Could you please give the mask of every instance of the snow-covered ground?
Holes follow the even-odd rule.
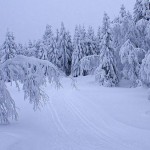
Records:
[[[128,88],[125,86],[114,88],[106,88],[97,86],[94,81],[94,77],[89,76],[87,77],[79,77],[77,80],[77,89],[72,88],[70,79],[62,79],[63,88],[57,90],[50,85],[46,87],[46,91],[49,95],[50,99],[49,103],[41,109],[41,111],[34,112],[31,105],[29,105],[27,101],[23,101],[23,92],[18,93],[16,88],[12,87],[8,87],[17,104],[20,118],[19,118],[18,122],[11,122],[11,124],[6,126],[0,126],[0,150],[150,150],[150,103],[147,99],[147,90],[143,88]]]

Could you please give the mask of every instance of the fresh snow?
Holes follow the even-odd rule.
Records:
[[[23,101],[24,96],[22,91],[18,92],[14,85],[11,87],[8,83],[8,88],[12,96],[16,101],[16,105],[18,106],[19,116],[19,120],[6,126],[0,125],[0,150],[150,150],[150,103],[147,99],[147,90],[141,87],[137,88],[127,88],[128,86],[127,82],[123,80],[120,84],[120,87],[112,88],[101,87],[94,82],[94,76],[88,76],[86,77],[78,77],[77,79],[76,88],[72,87],[71,80],[67,78],[62,79],[62,83],[63,87],[57,90],[53,85],[48,85],[44,88],[50,98],[49,103],[42,108],[41,111],[34,112],[31,105],[29,105],[27,101]]]

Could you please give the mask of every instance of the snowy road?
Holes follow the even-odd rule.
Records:
[[[0,126],[0,150],[150,150],[150,103],[147,99],[147,90],[142,88],[130,89],[121,87],[119,88],[108,88],[100,87],[93,82],[93,77],[79,77],[77,84],[78,90],[72,88],[69,79],[63,79],[63,83],[64,87],[58,90],[57,90],[50,86],[47,87],[46,90],[50,97],[50,101],[48,105],[43,108],[40,112],[33,112],[32,108],[27,101],[23,102],[23,93],[16,94],[18,90],[11,87],[9,87],[14,98],[17,98],[17,105],[19,108],[20,117],[18,122],[13,122],[7,126]]]

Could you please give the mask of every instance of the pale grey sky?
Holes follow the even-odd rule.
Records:
[[[5,34],[7,29],[14,32],[15,37],[18,42],[26,42],[30,39],[39,39],[42,35],[45,29],[46,24],[51,24],[54,30],[59,27],[61,22],[63,21],[67,29],[73,32],[76,24],[84,24],[86,27],[90,25],[96,29],[101,23],[104,11],[107,12],[110,17],[113,18],[118,15],[121,4],[125,5],[126,9],[132,11],[134,6],[135,0],[0,0],[0,43],[3,42]]]

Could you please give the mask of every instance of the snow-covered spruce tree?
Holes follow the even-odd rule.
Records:
[[[130,40],[127,40],[122,47],[121,46],[120,53],[121,61],[123,65],[123,74],[124,78],[129,80],[133,83],[131,83],[133,87],[137,86],[139,77],[139,71],[140,67],[138,55],[138,51],[137,50],[133,45]]]
[[[125,18],[124,25],[123,23],[124,28],[123,33],[125,33],[124,40],[121,42],[123,42],[121,46],[129,39],[136,47],[138,47],[137,44],[138,46],[137,42],[138,44],[137,40],[137,36],[136,31],[135,27],[136,29],[134,21],[130,12],[128,12],[126,17]]]
[[[52,27],[49,25],[47,25],[46,28],[45,32],[43,36],[43,42],[42,40],[43,44],[41,42],[42,45],[41,46],[42,58],[40,59],[49,60],[51,62],[53,62],[52,58],[53,60],[54,45],[54,35],[52,31]]]
[[[48,78],[49,83],[54,83],[58,86],[60,86],[59,77],[60,74],[57,68],[51,63],[47,61],[38,59],[33,57],[28,57],[19,55],[11,59],[9,59],[2,64],[0,66],[0,122],[3,123],[8,123],[9,119],[17,119],[18,116],[15,104],[15,100],[13,100],[6,87],[5,82],[9,80],[10,81],[14,81],[16,84],[18,88],[19,86],[18,82],[20,82],[23,86],[23,90],[25,94],[24,98],[26,99],[28,98],[30,103],[33,104],[33,109],[36,110],[40,108],[48,99],[48,97],[43,91],[41,86],[46,84]]]
[[[82,54],[81,56],[83,57],[84,56],[88,56],[89,55],[87,49],[87,44],[86,40],[87,34],[84,26],[79,25],[79,29],[80,41],[81,44]]]
[[[71,58],[73,49],[72,44],[70,33],[66,31],[64,24],[62,22],[59,36],[59,48],[60,54],[61,68],[63,72],[65,72],[66,75],[69,75],[71,72]]]
[[[89,27],[86,35],[86,56],[97,54],[98,54],[96,42],[96,39],[93,28],[91,27]]]
[[[3,63],[7,60],[12,58],[15,57],[17,49],[17,46],[15,42],[15,38],[13,34],[14,33],[12,33],[8,31],[7,31],[5,40],[0,49],[0,62]]]
[[[46,45],[44,44],[42,40],[39,40],[36,44],[36,58],[38,58],[44,60],[48,60],[48,53]]]
[[[66,70],[66,74],[69,75],[71,74],[71,70],[72,58],[73,49],[73,45],[71,37],[69,30],[66,34],[66,37],[67,49],[68,50],[67,55],[68,56],[67,59],[68,65],[67,65],[69,69],[68,70],[67,72]],[[66,66],[66,68],[67,68],[67,67]]]
[[[56,35],[57,36],[53,37],[53,42],[51,52],[50,50],[48,57],[49,55],[49,61],[53,63],[53,64],[59,68],[61,68],[61,56],[60,51],[59,47],[60,49],[59,44],[60,44],[59,41],[59,32],[57,29],[56,34]]]
[[[60,40],[59,31],[57,28],[56,32],[56,36],[54,38],[54,48],[53,59],[52,63],[54,64],[59,68],[61,68],[61,57],[60,44]]]
[[[117,51],[120,50],[121,45],[124,43],[126,33],[127,33],[129,26],[128,22],[129,20],[128,16],[127,18],[127,13],[125,8],[123,4],[120,9],[119,16],[113,20],[112,25],[112,31],[113,45],[116,50],[117,48]]]
[[[98,68],[96,69],[95,74],[95,78],[97,82],[101,85],[109,87],[116,86],[118,83],[118,77],[116,65],[114,54],[114,51],[111,44],[111,40],[110,25],[110,21],[108,16],[105,12],[103,19],[102,34],[101,48],[100,55],[100,64]]]
[[[25,49],[25,54],[24,55],[29,57],[33,57],[31,56],[36,57],[36,46],[35,48],[36,41],[33,41],[29,40],[28,44],[25,48],[24,51]]]
[[[135,45],[136,47],[144,49],[147,51],[148,51],[150,47],[148,34],[149,30],[148,32],[149,25],[150,13],[150,4],[149,0],[137,0],[135,4],[134,11],[134,23],[135,21],[134,31],[136,38],[134,41],[132,41]]]
[[[72,76],[76,77],[80,75],[80,69],[79,65],[80,57],[80,53],[81,49],[80,40],[79,28],[80,27],[76,26],[75,31],[73,44],[73,48],[72,61],[71,72]]]
[[[35,57],[39,59],[40,59],[41,55],[40,48],[42,44],[40,43],[44,42],[40,39],[36,41],[35,44],[35,49],[36,49],[35,53]]]
[[[40,41],[39,48],[38,47],[39,55],[38,53],[39,57],[37,57],[44,60],[48,60],[49,61],[60,68],[62,67],[60,63],[61,59],[60,43],[60,36],[58,30],[57,31],[56,36],[53,35],[55,34],[53,34],[51,26],[47,25],[46,28],[46,30],[44,34],[43,39],[44,40]]]
[[[120,39],[120,44],[119,49],[120,51],[120,46],[122,46],[129,38],[132,42],[136,41],[136,36],[134,32],[135,24],[132,18],[132,17],[131,13],[126,11],[124,6],[122,5],[120,12],[119,18],[120,30],[121,34]]]
[[[142,19],[149,20],[150,18],[150,5],[149,7],[150,3],[149,0],[136,0],[136,2],[134,8],[134,21],[137,22]]]
[[[85,55],[86,50],[85,43],[85,29],[83,28],[80,27],[82,26],[76,26],[75,31],[74,38],[73,47],[72,62],[71,72],[72,76],[76,77],[80,75],[80,61]]]
[[[53,38],[54,36],[52,31],[52,27],[49,25],[47,25],[46,28],[45,32],[43,36],[43,40],[44,44],[48,47],[49,51],[51,50],[53,42]]]
[[[133,18],[134,16],[134,21],[136,22],[143,18],[143,12],[142,14],[143,9],[142,0],[136,0],[136,2],[134,8],[134,13]]]
[[[127,13],[124,5],[122,5],[120,9],[119,16],[120,14],[119,19],[119,20],[121,24],[123,22],[125,17],[126,17]]]
[[[96,40],[97,54],[99,55],[100,54],[101,44],[101,27],[99,27],[97,33]]]
[[[26,48],[23,44],[19,43],[18,45],[17,43],[17,49],[16,54],[19,55],[25,55],[26,49]]]
[[[144,0],[142,1],[143,3],[143,9],[142,14],[144,19],[149,21],[150,17],[150,4],[149,0]]]

